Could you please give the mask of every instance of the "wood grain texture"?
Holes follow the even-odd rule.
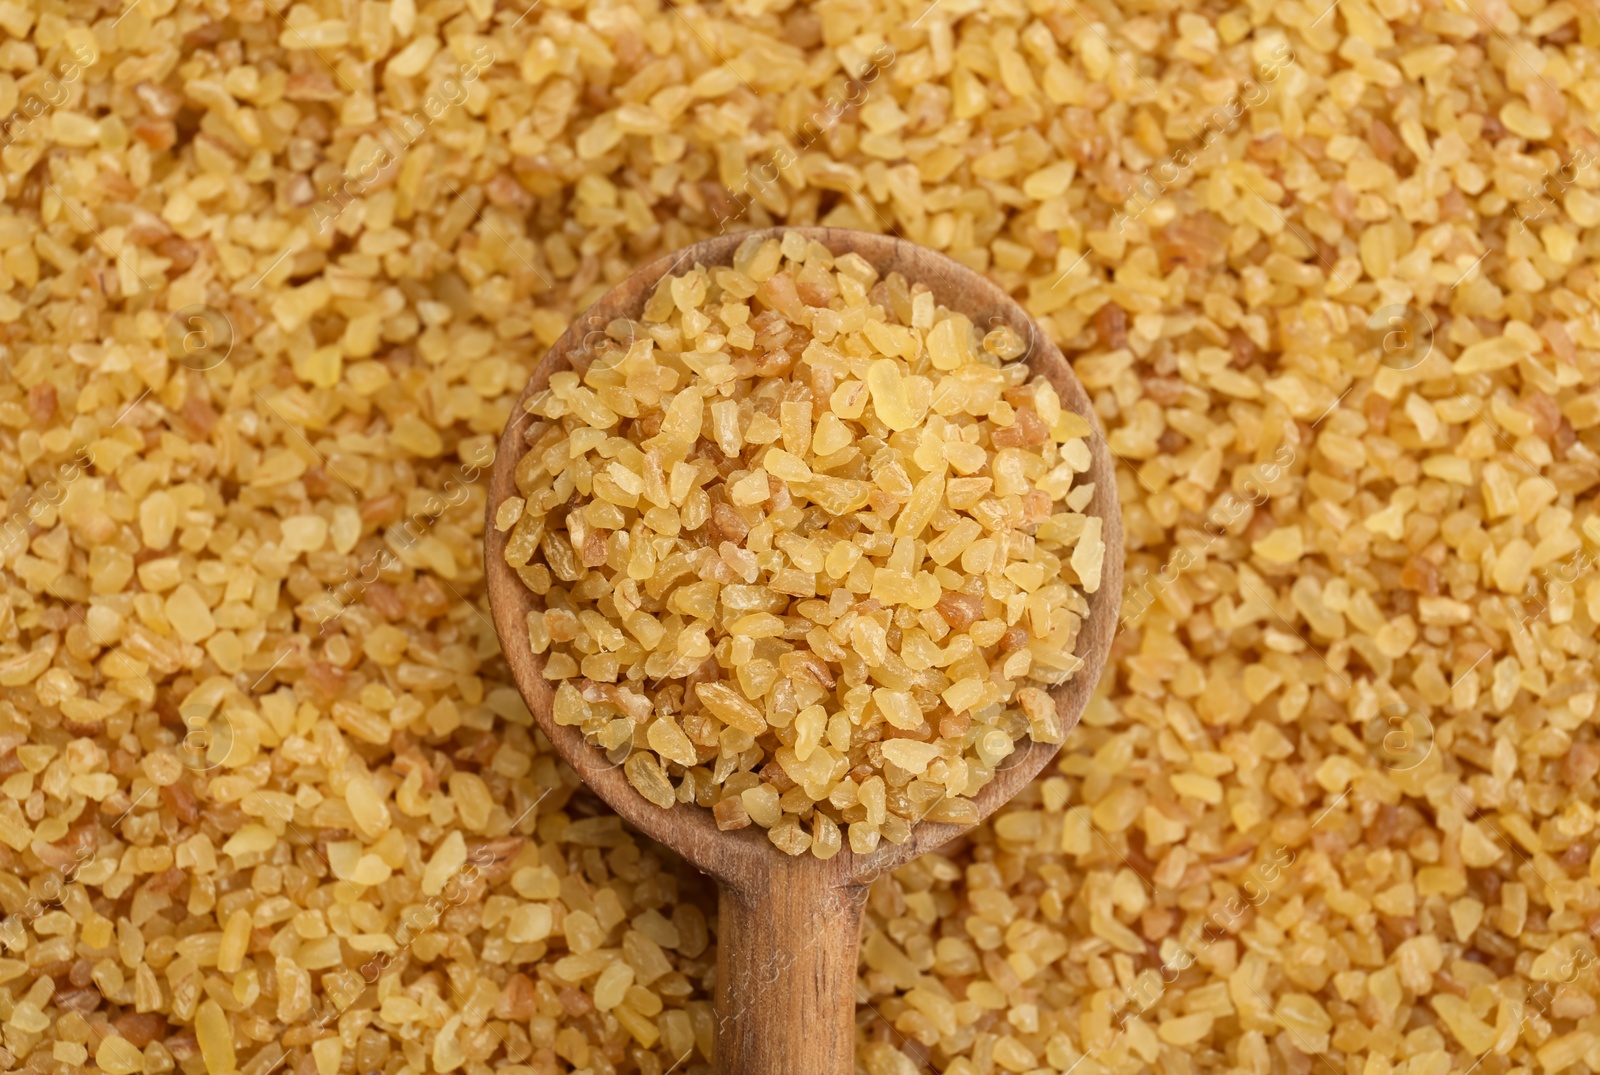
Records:
[[[791,859],[780,853],[769,869],[758,874],[752,885],[720,885],[717,948],[715,1070],[728,1075],[846,1075],[853,1072],[855,989],[860,931],[866,892],[864,885],[827,886],[806,856]]]
[[[1030,345],[1023,361],[1052,382],[1064,405],[1092,423],[1090,480],[1096,491],[1085,512],[1103,518],[1106,558],[1100,590],[1088,597],[1090,612],[1077,647],[1085,666],[1070,682],[1050,691],[1067,730],[1077,723],[1105,667],[1119,613],[1123,571],[1123,536],[1113,460],[1088,397],[1058,349],[1014,301],[989,280],[942,255],[892,237],[832,228],[778,228],[718,236],[662,258],[640,269],[599,300],[553,345],[529,381],[501,438],[488,494],[485,563],[492,614],[511,672],[534,717],[557,751],[608,805],[645,835],[671,848],[720,884],[717,1070],[722,1075],[847,1075],[853,1070],[855,954],[865,885],[881,874],[960,835],[963,827],[925,822],[915,825],[910,840],[858,857],[846,846],[834,859],[790,858],[777,850],[758,826],[722,833],[708,809],[682,805],[664,810],[642,798],[627,781],[621,766],[587,743],[580,729],[553,724],[553,684],[542,677],[543,660],[528,644],[526,616],[538,603],[503,558],[507,536],[492,525],[496,509],[515,490],[513,470],[526,449],[524,403],[559,371],[586,366],[593,333],[617,317],[635,319],[662,276],[698,265],[728,265],[738,245],[754,233],[778,237],[791,229],[822,243],[837,255],[857,252],[884,274],[894,271],[929,287],[940,304],[964,314],[984,330],[1006,324]],[[980,818],[987,817],[1040,773],[1058,748],[1027,740],[974,800]]]

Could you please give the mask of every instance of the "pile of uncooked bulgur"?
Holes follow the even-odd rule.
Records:
[[[1053,771],[963,843],[874,882],[859,986],[862,1066],[871,1075],[1067,1072],[1575,1072],[1600,1070],[1596,737],[1600,436],[1600,16],[1572,0],[1286,0],[1233,7],[1014,3],[737,0],[725,7],[469,3],[28,5],[0,0],[0,482],[5,593],[0,615],[0,1068],[41,1072],[703,1073],[712,1029],[709,892],[599,809],[542,745],[500,664],[482,593],[483,466],[531,367],[573,316],[638,263],[724,227],[817,222],[898,232],[984,270],[1024,301],[1073,360],[1121,457],[1131,611],[1103,688]]]
[[[973,800],[1024,738],[1060,745],[1064,723],[1047,688],[1066,683],[1085,667],[1075,649],[1106,559],[1102,519],[1082,513],[1093,497],[1089,421],[1063,406],[1054,386],[1019,360],[1028,346],[1009,326],[982,333],[967,316],[938,304],[929,287],[793,231],[750,234],[725,265],[698,265],[658,280],[635,320],[619,319],[597,343],[568,352],[573,364],[526,401],[514,494],[493,507],[506,561],[539,600],[526,618],[528,640],[554,690],[550,717],[606,750],[641,797],[661,808],[692,803],[712,809],[721,832],[758,825],[785,854],[833,858],[847,842],[858,855],[908,840],[918,821],[972,825],[980,816]]]

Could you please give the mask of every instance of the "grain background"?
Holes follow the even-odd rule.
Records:
[[[1119,457],[1129,548],[1128,619],[1102,690],[1052,772],[964,843],[875,882],[857,990],[861,1069],[871,1075],[1188,1071],[1356,1075],[1600,1071],[1596,737],[1600,434],[1600,15],[1580,0],[1254,0],[1245,4],[828,0],[691,4],[376,0],[88,3],[0,1],[0,557],[0,1069],[58,1073],[705,1072],[710,1036],[711,892],[584,795],[531,729],[485,616],[480,543],[489,452],[532,365],[578,311],[647,258],[722,230],[789,222],[891,230],[983,269],[1025,303],[1075,363]]]

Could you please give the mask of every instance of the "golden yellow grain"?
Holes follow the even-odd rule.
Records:
[[[264,7],[144,1],[109,9],[0,2],[0,565],[0,1005],[3,1067],[30,1071],[485,1072],[706,1075],[712,1038],[713,895],[573,795],[499,666],[481,595],[485,457],[542,350],[633,266],[720,230],[776,223],[891,229],[986,272],[1027,306],[1075,363],[1116,451],[1130,552],[1126,627],[1104,687],[1054,769],[965,842],[873,882],[862,949],[859,1059],[867,1074],[1053,1072],[1600,1071],[1596,697],[1600,300],[1600,20],[1586,3],[1073,6],[942,3],[659,6],[624,1]],[[804,461],[846,450],[873,386],[857,379],[808,415],[780,410],[753,430],[724,408],[707,425]],[[999,555],[977,532],[952,531],[944,567],[979,574]],[[794,719],[811,751],[848,749],[852,732],[823,713]],[[753,783],[715,805],[727,822],[784,811]],[[812,849],[866,848],[880,833],[818,821]],[[889,826],[891,789],[870,777],[856,791],[865,816]],[[817,569],[847,577],[867,555],[839,543]],[[591,628],[574,617],[549,624],[546,651]],[[982,465],[969,447],[945,445],[952,473]],[[729,346],[754,343],[749,322],[723,325]],[[911,301],[900,322],[943,339]]]
[[[662,279],[622,341],[605,338],[528,402],[527,453],[517,465],[518,513],[505,556],[518,572],[540,571],[528,636],[558,685],[553,714],[608,750],[650,750],[623,762],[630,783],[655,804],[741,802],[716,815],[726,831],[754,822],[790,854],[808,850],[824,816],[860,841],[903,841],[923,816],[955,822],[976,817],[971,801],[1022,736],[1060,742],[1053,706],[1021,708],[1018,691],[1067,682],[1082,664],[1072,652],[1106,558],[1101,522],[1066,507],[1094,490],[1074,480],[1087,466],[1087,422],[1062,408],[1054,389],[1017,362],[1018,342],[937,305],[925,285],[874,269],[792,232],[741,242],[728,267],[697,267]],[[869,819],[858,794],[863,781],[880,773],[889,786],[885,821]],[[957,558],[975,542],[994,550],[981,564]],[[731,332],[750,328],[747,344],[730,345]]]

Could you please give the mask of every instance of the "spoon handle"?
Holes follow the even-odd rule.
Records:
[[[855,989],[865,886],[844,884],[823,864],[806,856],[777,864],[761,878],[720,885],[716,996],[715,1070],[718,1075],[854,1075]]]

